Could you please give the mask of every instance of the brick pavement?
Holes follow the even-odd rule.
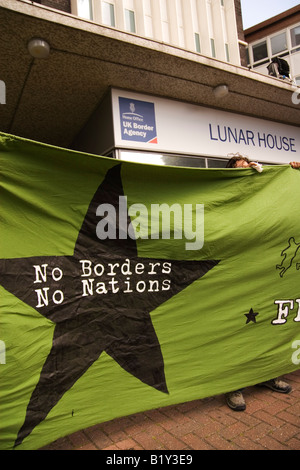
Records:
[[[300,370],[285,376],[294,389],[290,395],[279,394],[265,388],[253,387],[247,388],[244,393],[247,405],[247,409],[243,412],[235,412],[229,409],[225,403],[223,395],[167,407],[141,413],[118,419],[91,427],[62,438],[43,448],[43,450],[104,450],[108,451],[129,450],[240,450],[300,450]]]

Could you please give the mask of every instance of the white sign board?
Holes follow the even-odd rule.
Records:
[[[300,129],[296,127],[204,107],[166,99],[119,90],[112,90],[115,147],[120,148],[191,155],[225,157],[229,154],[238,152],[247,156],[252,160],[273,163],[288,163],[292,161],[300,161]]]

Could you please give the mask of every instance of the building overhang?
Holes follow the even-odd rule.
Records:
[[[91,22],[26,1],[10,0],[0,0],[1,44],[1,79],[6,85],[6,104],[0,104],[0,131],[63,147],[68,147],[111,87],[121,88],[168,98],[296,126],[300,125],[300,105],[291,100],[296,88],[286,82],[254,72],[242,67],[236,66],[157,42],[101,26]],[[41,38],[49,43],[51,49],[48,59],[35,59],[28,53],[27,44],[33,38]],[[212,92],[217,85],[228,85],[229,94],[221,99]]]

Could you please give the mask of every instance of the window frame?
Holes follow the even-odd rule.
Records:
[[[106,0],[101,0],[101,7],[102,23],[103,25],[115,28],[117,26],[116,25],[115,4]],[[105,23],[104,20],[104,9],[106,5],[109,6],[109,11],[106,12],[108,13],[110,18],[110,22],[109,23]]]
[[[125,31],[131,33],[136,34],[136,23],[135,12],[136,11],[125,8],[124,9],[124,21]],[[129,30],[128,28],[129,25]],[[133,25],[133,30],[132,28]]]
[[[283,30],[285,31],[278,32],[270,37],[270,52],[272,53],[272,57],[276,56],[279,54],[281,54],[289,50],[288,43],[288,38],[287,29]],[[285,35],[285,48],[277,52],[273,52],[272,41],[272,39],[284,35]]]
[[[300,23],[298,24],[292,26],[294,27],[289,28],[289,39],[291,43],[291,50],[293,50],[300,47],[300,41],[298,45],[297,44],[293,46],[292,41],[292,34],[291,36],[292,30],[293,30],[297,28],[299,28],[300,30]]]

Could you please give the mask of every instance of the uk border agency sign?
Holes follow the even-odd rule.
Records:
[[[155,144],[157,141],[155,114],[154,103],[150,102],[142,101],[120,97],[119,100],[120,117],[121,127],[122,139],[135,142],[141,142]]]
[[[226,157],[231,153],[238,152],[247,155],[250,159],[268,163],[278,163],[282,164],[300,160],[300,137],[299,128],[292,126],[204,107],[158,97],[151,97],[123,91],[112,90],[115,142],[117,147],[180,154],[184,155]],[[154,147],[152,142],[157,142]]]

